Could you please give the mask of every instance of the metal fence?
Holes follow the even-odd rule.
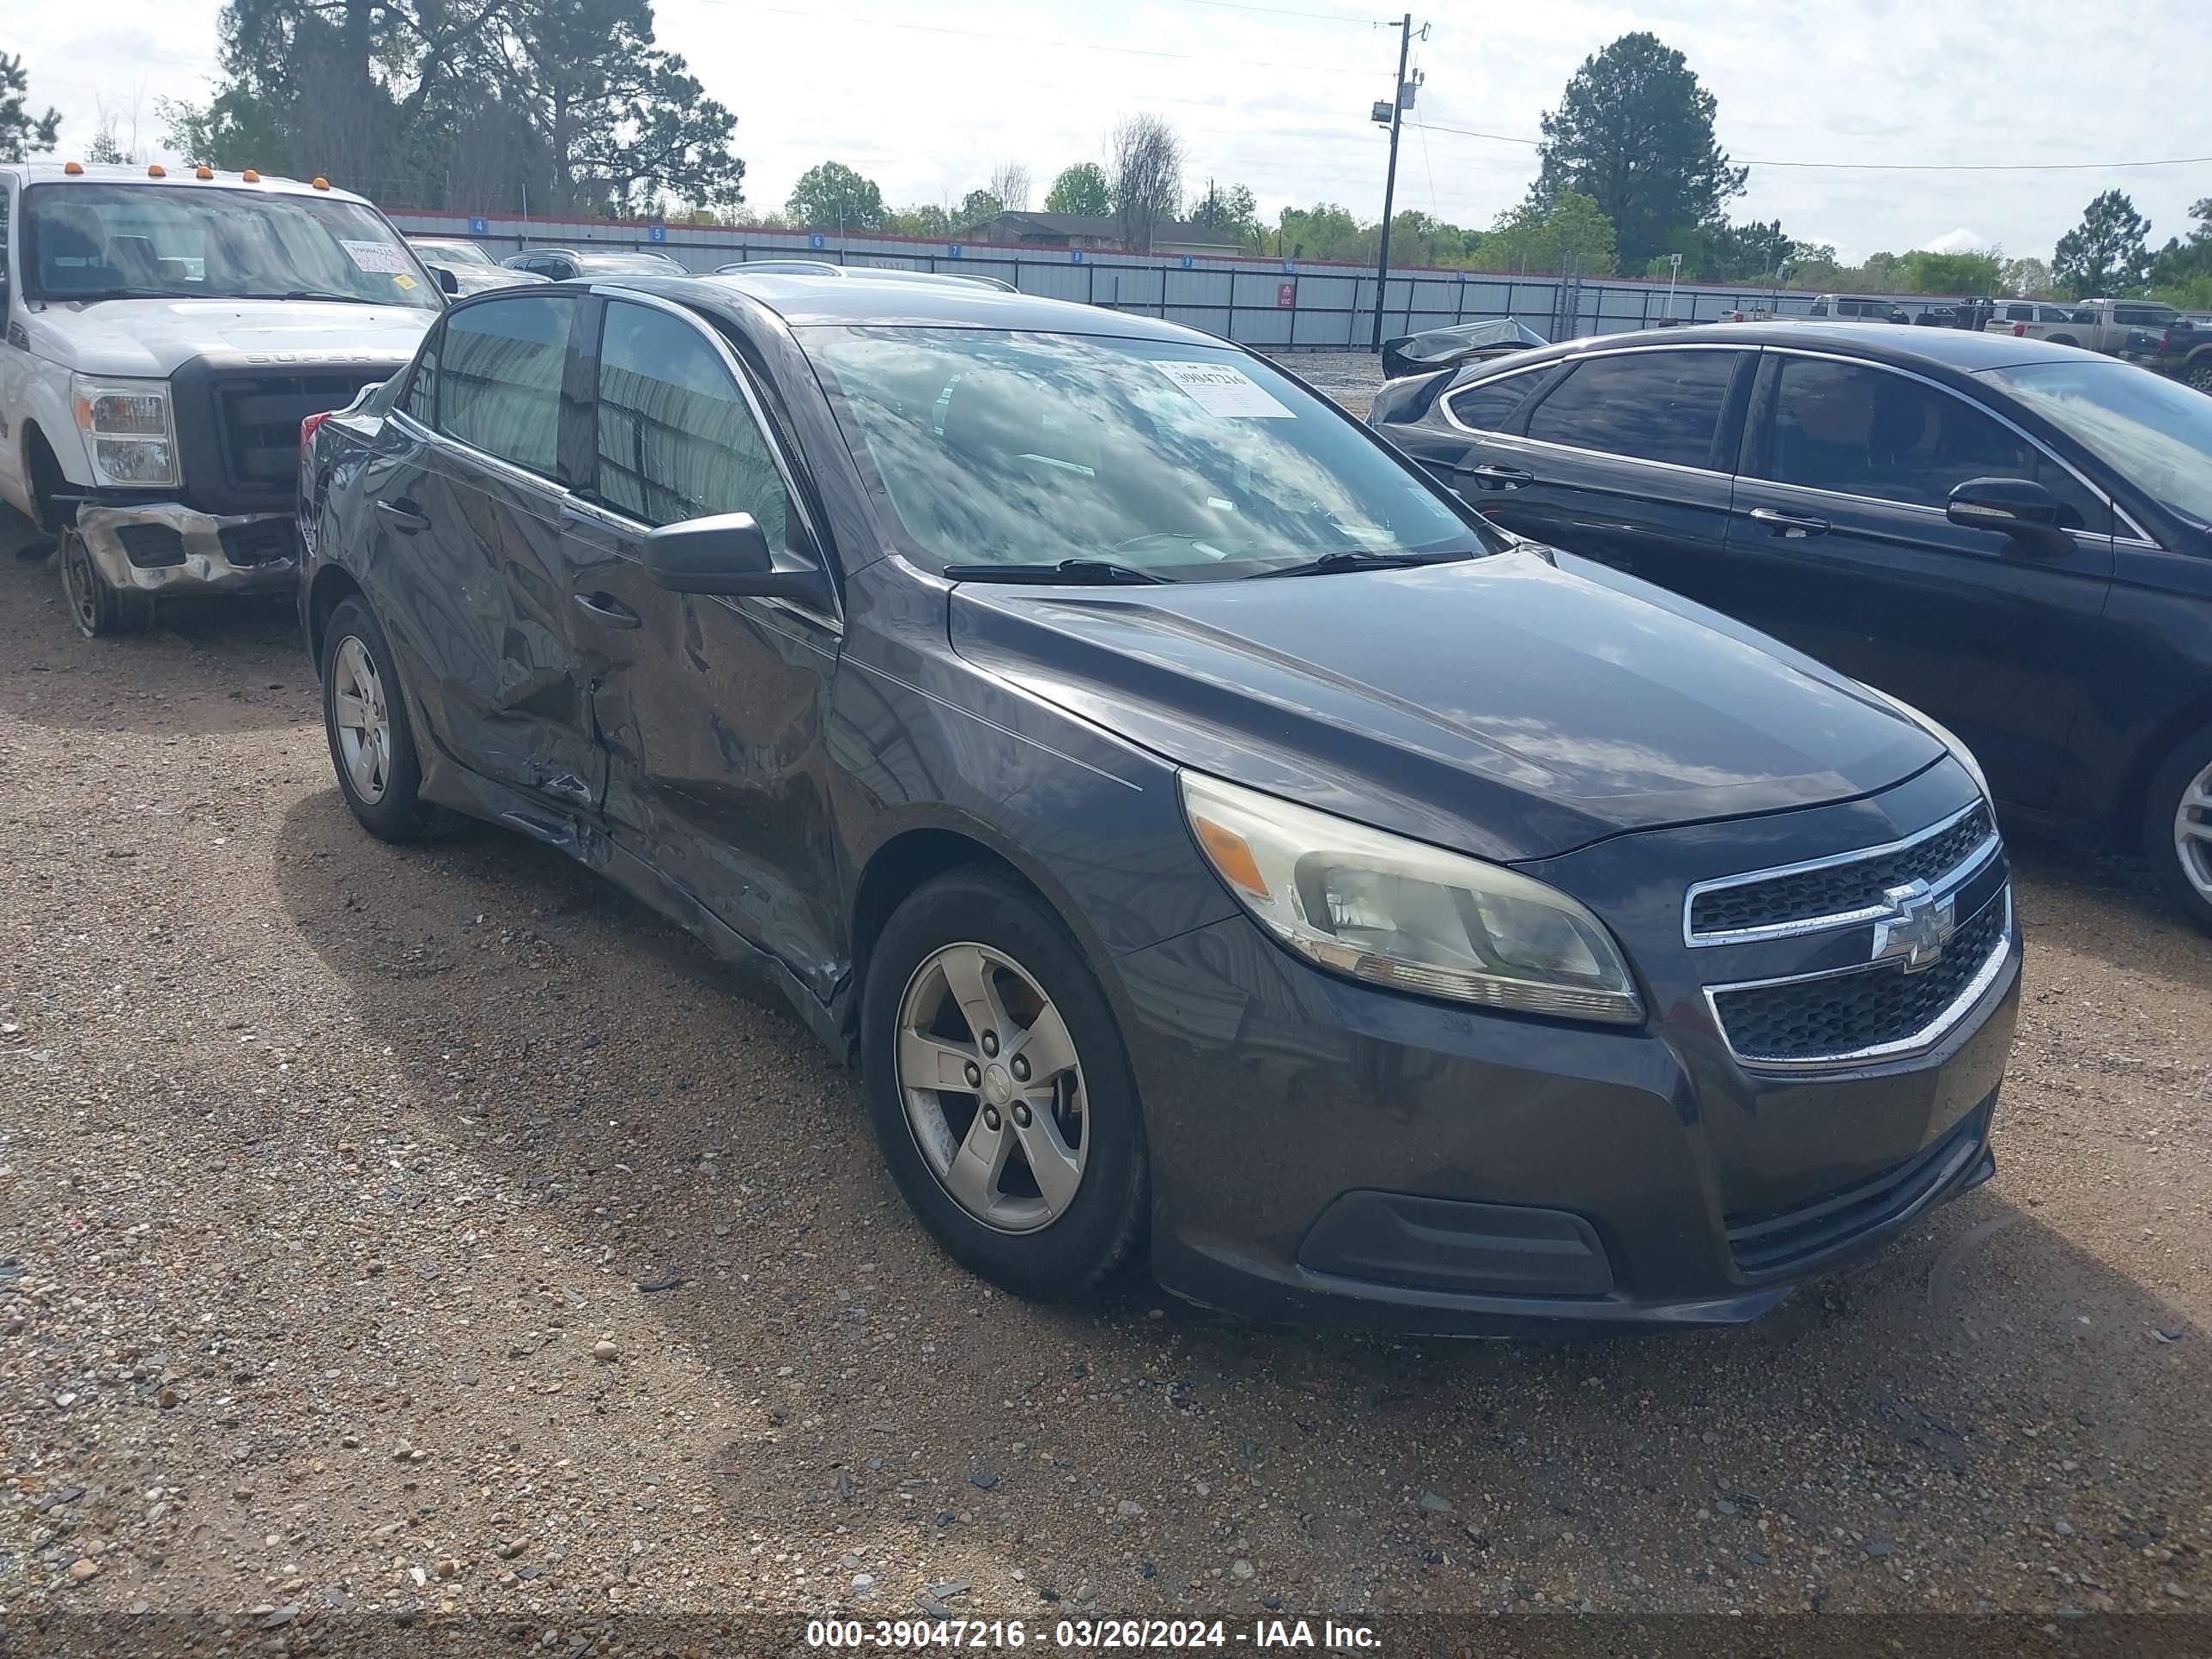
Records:
[[[1094,250],[970,246],[824,233],[476,217],[401,210],[389,216],[409,234],[466,236],[500,258],[530,245],[666,253],[696,272],[748,260],[803,258],[850,264],[997,276],[1028,294],[1151,315],[1267,350],[1363,350],[1370,344],[1376,289],[1375,272],[1340,264],[1175,254],[1146,256]],[[1804,316],[1814,295],[1759,287],[1668,283],[1626,279],[1393,269],[1383,290],[1385,337],[1467,322],[1515,317],[1553,339],[1632,331],[1666,323],[1713,321],[1742,311]],[[1935,296],[1887,296],[1912,309]]]

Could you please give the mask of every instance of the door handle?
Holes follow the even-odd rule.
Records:
[[[374,504],[378,512],[386,516],[394,529],[411,536],[429,527],[429,520],[416,509],[412,502],[403,497],[395,501],[379,499]]]
[[[1748,515],[1753,521],[1764,526],[1772,535],[1790,538],[1811,537],[1826,533],[1831,526],[1827,520],[1813,517],[1796,515],[1763,507],[1753,509]]]
[[[620,629],[633,629],[641,626],[641,619],[637,613],[618,600],[603,592],[574,595],[577,606],[605,626]]]
[[[1492,464],[1484,464],[1463,469],[1468,477],[1482,489],[1499,490],[1517,489],[1536,483],[1535,475],[1525,470]]]

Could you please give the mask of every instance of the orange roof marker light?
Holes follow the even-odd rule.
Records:
[[[321,191],[326,191],[331,188],[327,179],[319,175],[312,180],[313,188]]]
[[[211,179],[215,175],[211,167],[203,164],[195,168],[195,178],[204,180]]]
[[[70,161],[64,163],[63,170],[65,176],[81,176],[84,170],[81,161]]]
[[[242,171],[240,177],[243,182],[252,184],[260,182],[260,175],[255,169],[247,168]]]
[[[149,164],[146,174],[150,178],[162,178],[167,176],[165,168],[161,163]]]

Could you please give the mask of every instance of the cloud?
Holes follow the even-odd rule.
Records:
[[[1978,251],[1990,247],[1991,240],[1979,233],[1966,228],[1959,228],[1920,242],[1917,246],[1934,252],[1945,252]]]

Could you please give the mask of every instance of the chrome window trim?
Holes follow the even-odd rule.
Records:
[[[750,371],[726,341],[685,307],[655,295],[611,283],[592,284],[589,292],[611,302],[635,304],[676,317],[707,342],[732,378],[784,484],[791,510],[797,514],[814,549],[817,563],[834,595],[838,585],[829,567],[829,545],[808,507],[774,422],[769,419],[752,384]],[[761,602],[791,611],[842,632],[842,611],[835,607],[828,612],[785,599]],[[656,527],[599,503],[580,503],[632,534],[643,535]],[[595,453],[598,387],[592,386]]]
[[[1597,358],[1671,352],[1714,351],[1757,354],[1759,346],[1717,342],[1668,343],[1571,351],[1542,364],[1520,366],[1500,374],[1471,381],[1440,399],[1448,426],[1471,435],[1534,446],[1555,453],[1588,456],[1700,477],[1726,478],[1735,476],[1731,471],[1661,460],[1535,438],[1521,434],[1492,432],[1469,427],[1456,420],[1450,407],[1450,398],[1510,374],[1529,374]]]
[[[1465,385],[1453,389],[1438,400],[1446,426],[1468,435],[1480,437],[1514,436],[1491,429],[1473,427],[1459,418],[1454,407],[1455,401],[1463,394],[1511,379],[1548,374],[1559,366],[1556,362],[1516,367],[1504,373],[1470,381]],[[1528,394],[1525,390],[1522,394],[1524,400]]]
[[[1692,922],[1697,899],[1705,893],[1758,884],[1796,875],[1842,867],[1905,851],[1947,832],[1978,811],[1987,811],[1987,803],[1978,800],[1922,830],[1893,842],[1780,866],[1693,883],[1686,889],[1683,903],[1683,936],[1686,945],[1698,948],[1800,936],[1863,924],[1891,914],[1887,905],[1723,932],[1699,933]],[[1948,892],[1978,872],[2002,844],[2002,836],[1995,828],[1931,888],[1937,893]]]
[[[569,487],[547,474],[542,474],[426,425],[407,411],[395,408],[386,411],[386,419],[398,421],[410,434],[438,447],[453,452],[513,481],[558,498],[560,507],[564,509],[576,501]]]
[[[1706,987],[1704,997],[1715,1029],[1730,1057],[1744,1068],[1753,1072],[1798,1073],[1850,1068],[1917,1055],[1937,1045],[1992,988],[2012,957],[2017,940],[2010,881],[1992,901],[2005,907],[1999,938],[1982,964],[1955,999],[1924,1025],[1905,1037],[1853,1050],[1816,1056],[1785,1058],[1747,1056],[1736,1050],[1719,1010],[1717,997],[1730,993],[1831,979],[1880,970],[1903,972],[1893,959],[1820,973]]]
[[[2115,525],[2109,538],[2084,530],[2072,532],[2098,540],[2121,539],[2118,526],[2125,525],[2130,539],[2149,540],[2107,491],[2098,487],[2076,468],[2005,414],[1924,374],[1878,360],[1792,346],[1770,345],[1764,349],[1781,356],[1796,356],[1840,362],[1911,379],[1954,398],[2001,424],[2074,478],[2094,499],[2103,501]],[[1807,490],[1838,498],[1943,515],[1943,508],[1793,483],[1750,474],[1737,474],[1758,483]]]

